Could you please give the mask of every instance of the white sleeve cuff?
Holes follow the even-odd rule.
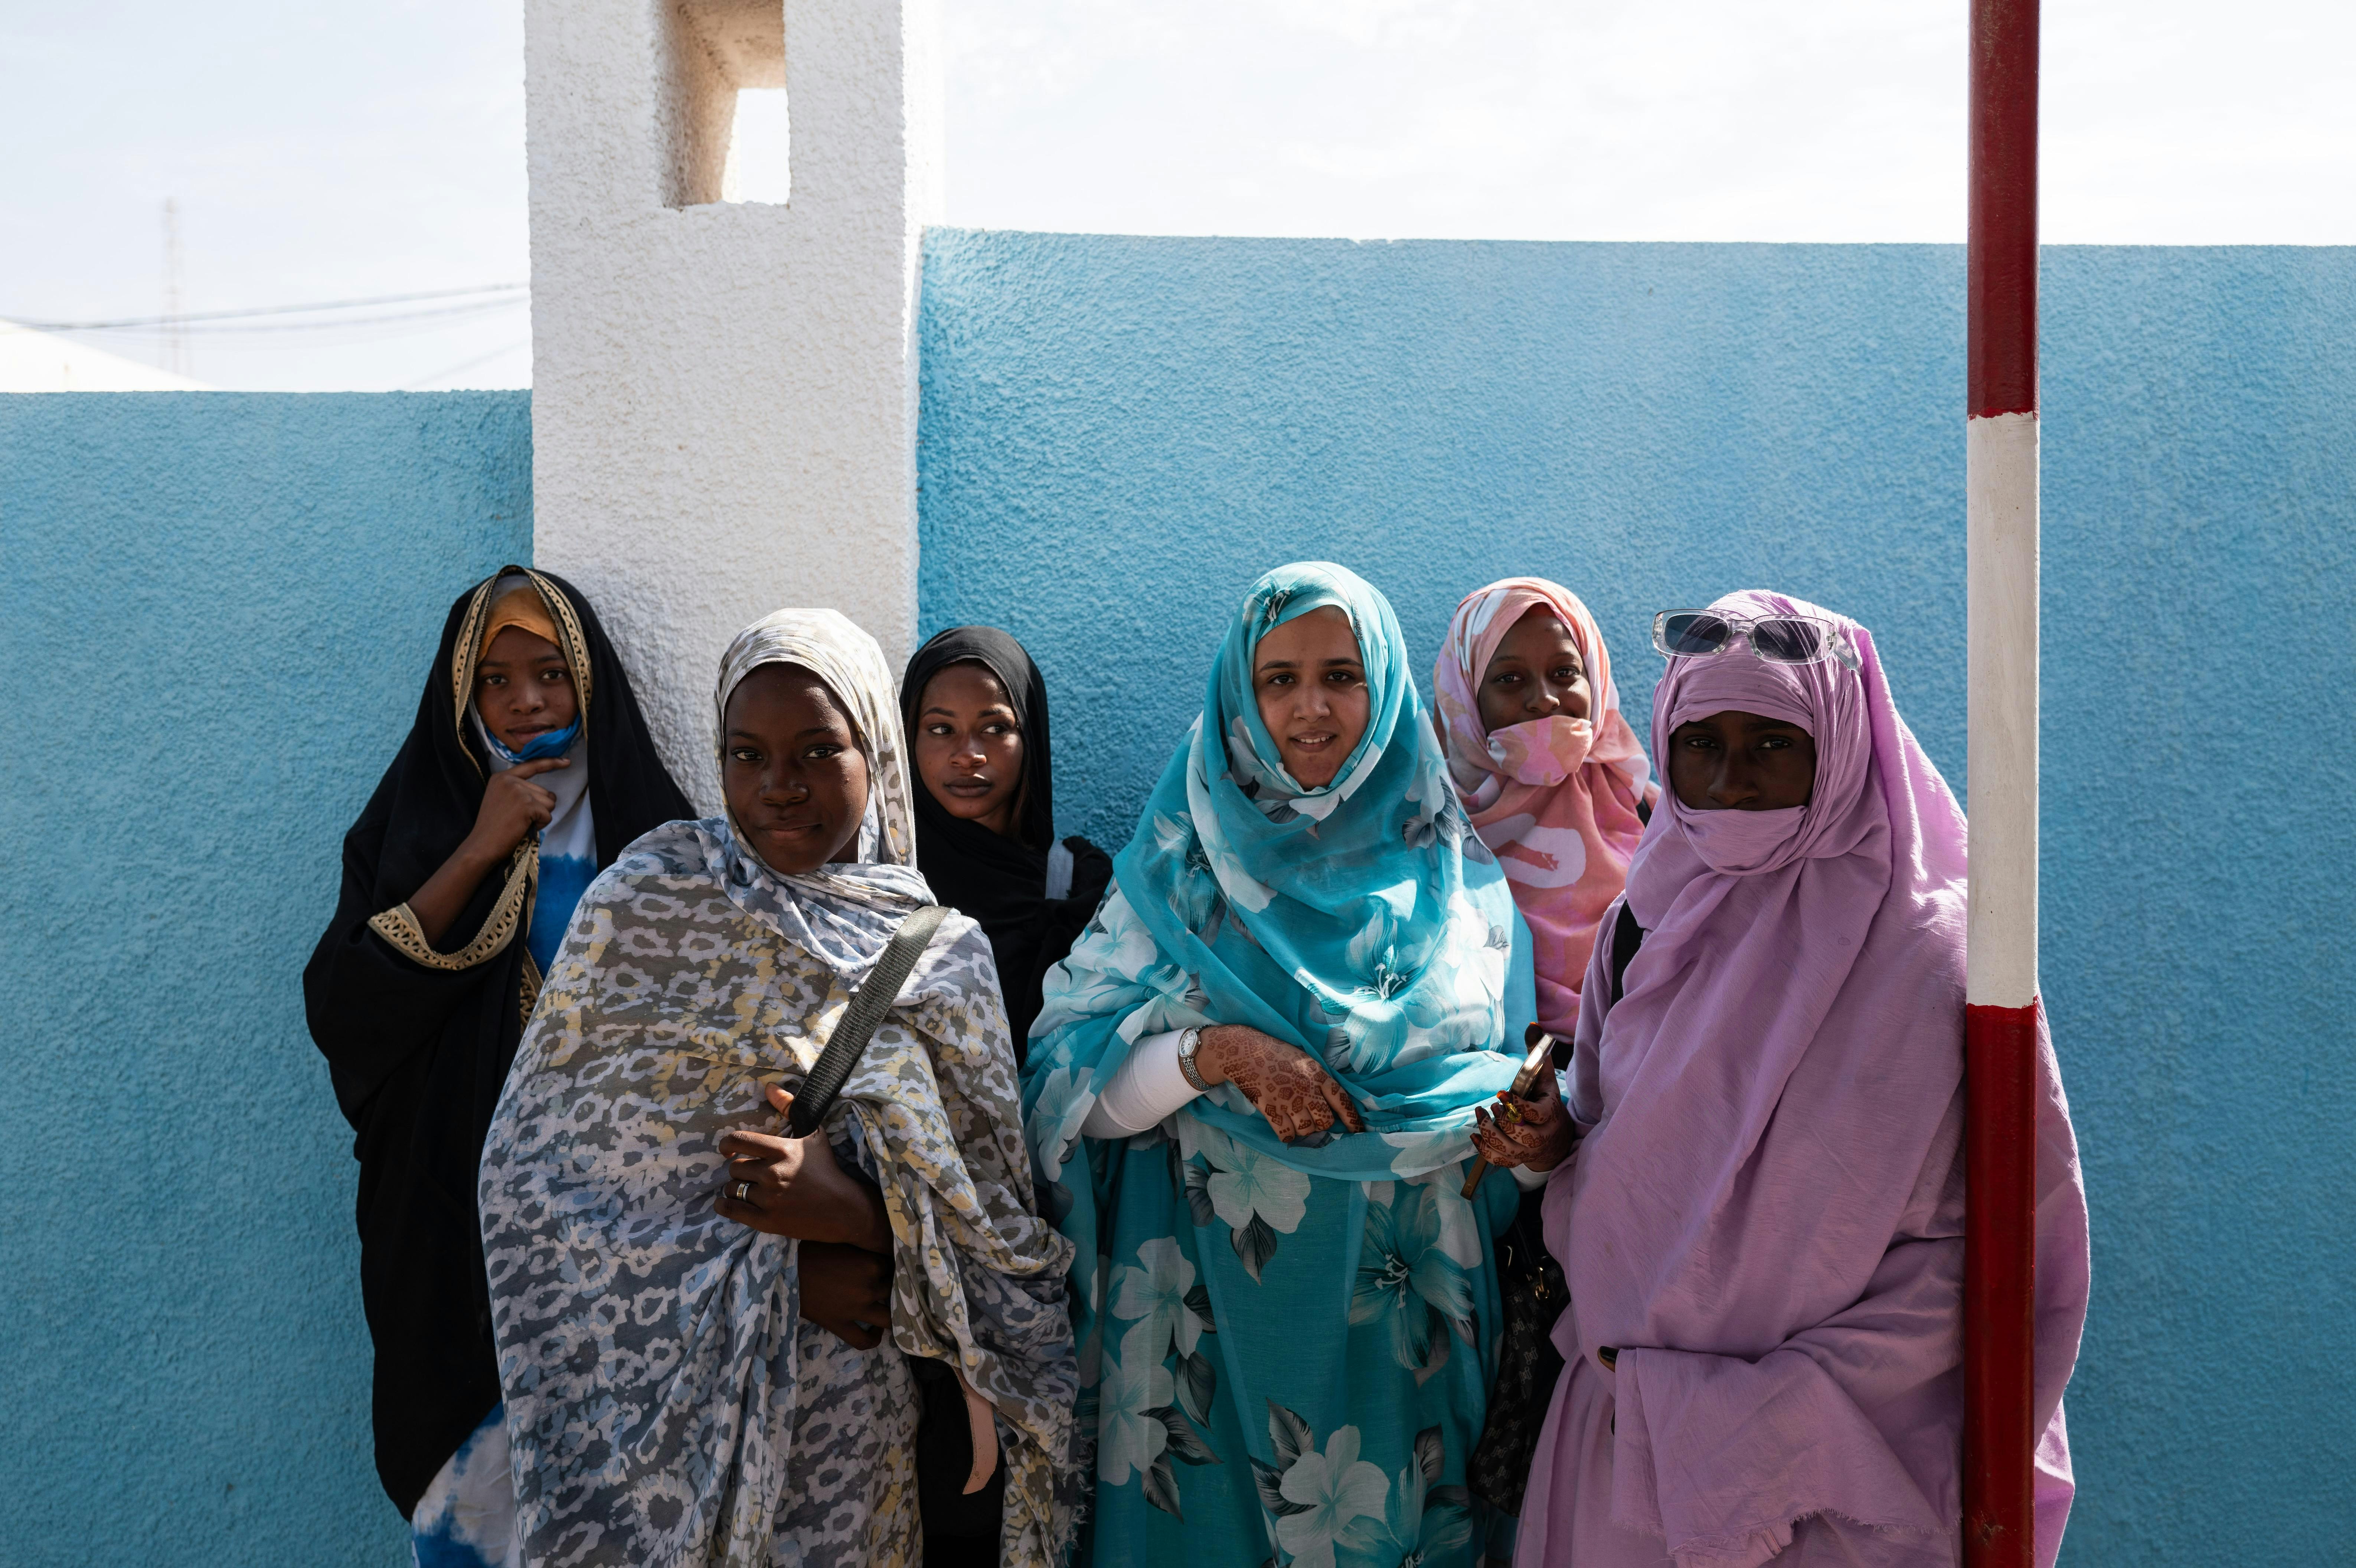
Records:
[[[1526,1165],[1510,1166],[1510,1172],[1519,1188],[1525,1192],[1539,1189],[1546,1186],[1554,1172],[1550,1169],[1546,1171],[1537,1171]]]
[[[1178,1047],[1183,1031],[1170,1031],[1140,1039],[1091,1107],[1081,1130],[1084,1136],[1101,1139],[1126,1137],[1154,1128],[1201,1093],[1186,1079],[1178,1058]]]

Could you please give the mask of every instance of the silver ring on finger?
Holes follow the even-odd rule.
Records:
[[[740,1203],[751,1204],[752,1184],[748,1181],[739,1181],[733,1190],[734,1198]]]

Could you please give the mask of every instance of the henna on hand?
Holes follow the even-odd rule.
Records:
[[[1245,1026],[1215,1026],[1204,1029],[1195,1059],[1197,1069],[1209,1083],[1234,1081],[1283,1142],[1293,1143],[1328,1132],[1338,1119],[1350,1133],[1363,1133],[1365,1126],[1355,1101],[1320,1063],[1296,1047]]]
[[[1508,1168],[1524,1165],[1535,1171],[1550,1171],[1569,1155],[1577,1141],[1577,1132],[1560,1098],[1558,1079],[1548,1071],[1526,1099],[1517,1099],[1501,1090],[1494,1106],[1475,1108],[1474,1150],[1493,1165]]]

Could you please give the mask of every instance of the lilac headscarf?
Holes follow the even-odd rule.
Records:
[[[1653,745],[1666,774],[1670,734],[1687,721],[1732,708],[1793,721],[1815,738],[1818,771],[1808,805],[1783,811],[1688,811],[1669,789],[1631,867],[1626,900],[1647,936],[1611,1004],[1607,943],[1597,944],[1578,1028],[1571,1110],[1591,1131],[1547,1187],[1546,1231],[1571,1287],[1555,1337],[1569,1361],[1534,1468],[1516,1561],[1742,1568],[1759,1563],[1944,1563],[1959,1556],[1960,1328],[1965,821],[1894,705],[1869,632],[1845,618],[1778,595],[1745,591],[1712,607],[1745,616],[1804,612],[1837,621],[1861,664],[1769,665],[1740,650],[1708,660],[1674,660],[1654,698]],[[2075,1358],[2087,1290],[2085,1212],[2072,1136],[2049,1044],[2040,1052],[2038,1369],[2038,1561],[2051,1563],[2072,1487],[2060,1399]],[[1616,1372],[1595,1359],[1604,1346],[1617,1348]]]

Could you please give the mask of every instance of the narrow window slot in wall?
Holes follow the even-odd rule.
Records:
[[[665,130],[668,145],[663,200],[674,209],[731,201],[785,204],[790,198],[791,168],[786,81],[783,0],[672,0],[666,12]]]

